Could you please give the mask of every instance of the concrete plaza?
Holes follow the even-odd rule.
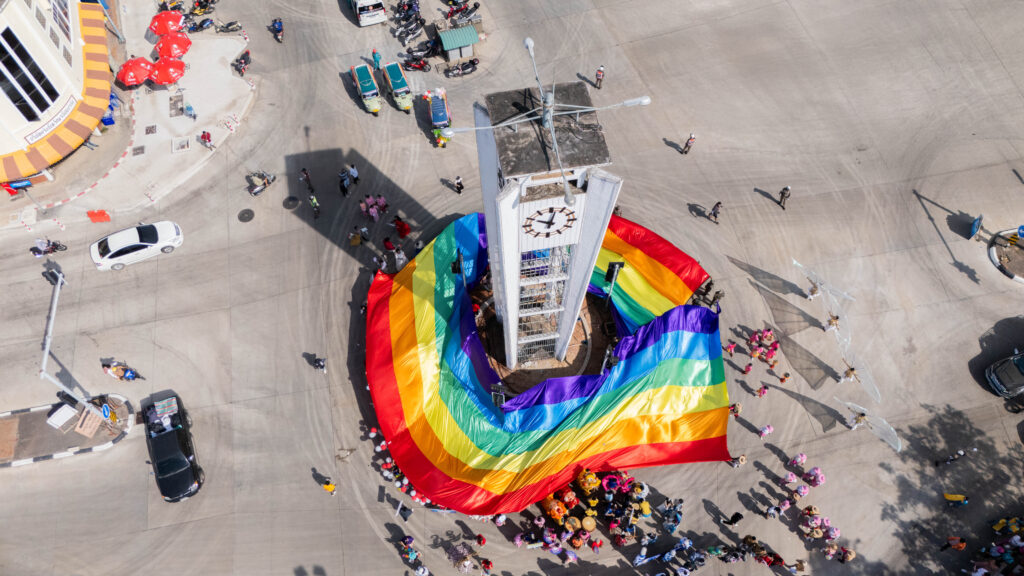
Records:
[[[937,574],[967,567],[967,553],[937,551],[948,535],[966,536],[972,548],[992,540],[987,520],[1020,511],[1024,423],[984,386],[983,369],[1024,343],[1023,288],[990,265],[984,243],[966,239],[972,218],[984,213],[986,230],[1024,225],[1024,93],[1024,4],[1016,2],[865,2],[482,0],[487,39],[477,47],[482,69],[463,79],[410,71],[414,91],[447,87],[456,126],[468,126],[485,93],[532,85],[534,75],[521,39],[533,36],[543,80],[571,81],[606,66],[604,85],[591,93],[598,107],[647,94],[652,105],[600,113],[616,173],[626,179],[620,200],[623,216],[649,227],[699,260],[723,290],[722,340],[768,325],[782,333],[783,365],[795,378],[760,399],[750,393],[768,380],[762,367],[745,377],[727,362],[731,398],[744,404],[745,422],[730,422],[730,450],[751,460],[740,469],[713,462],[634,471],[663,496],[686,499],[683,527],[701,546],[756,535],[787,560],[806,559],[812,574]],[[239,127],[198,163],[168,149],[132,158],[83,197],[40,215],[31,235],[18,224],[0,231],[0,375],[0,411],[51,403],[56,389],[36,377],[50,290],[28,248],[37,234],[69,244],[55,259],[67,277],[55,326],[53,356],[86,391],[121,393],[132,402],[171,388],[187,403],[206,483],[197,496],[178,505],[163,502],[150,475],[145,438],[137,431],[106,452],[0,471],[0,573],[9,575],[210,574],[321,576],[411,574],[394,542],[411,533],[433,574],[453,574],[443,545],[482,531],[497,574],[655,574],[655,566],[628,567],[638,547],[581,554],[582,565],[563,569],[550,554],[516,548],[493,525],[417,508],[407,523],[394,516],[397,493],[370,466],[374,447],[363,436],[374,415],[365,386],[361,305],[371,276],[371,246],[351,247],[345,236],[363,220],[354,199],[336,194],[338,169],[355,162],[361,175],[353,196],[380,192],[413,227],[413,237],[431,238],[456,216],[481,210],[474,138],[460,134],[444,149],[432,148],[425,107],[408,116],[387,103],[378,118],[364,112],[348,76],[349,67],[368,60],[374,47],[393,61],[401,48],[386,26],[358,29],[346,2],[245,3],[221,0],[215,16],[241,21],[249,33],[255,95]],[[806,500],[822,509],[859,557],[844,566],[809,548],[788,523],[757,518],[787,457],[801,451],[829,476]],[[824,334],[821,301],[807,302],[794,258],[854,297],[847,319],[855,352],[872,371],[883,398],[877,405],[854,385],[835,381],[843,366],[834,337]],[[186,240],[179,250],[117,272],[96,272],[87,245],[120,228],[165,219],[180,223]],[[865,428],[850,433],[840,421],[848,413],[836,397],[864,405],[894,426],[905,446],[899,455]],[[148,379],[115,383],[99,369],[99,357],[125,359]],[[280,176],[258,199],[246,195],[244,175],[259,166]],[[293,206],[286,197],[306,198],[299,169],[308,167],[324,212],[316,222],[306,202]],[[766,567],[711,561],[699,574],[763,574]],[[285,19],[285,42],[279,46],[264,29],[274,16]],[[313,469],[336,480],[339,494],[331,499],[315,483]],[[126,4],[126,18],[147,23],[152,3]],[[947,510],[942,492],[970,494],[967,508]],[[739,510],[748,517],[735,531],[724,529],[717,520]],[[329,374],[313,371],[303,354],[327,355]],[[114,216],[111,223],[90,224],[84,211],[103,208]],[[177,182],[134,161],[159,163],[187,179]],[[937,469],[932,461],[972,447],[966,459]],[[371,228],[374,251],[392,230],[381,222]],[[717,200],[725,203],[718,226],[703,216]],[[458,196],[444,184],[461,174],[468,189]],[[783,211],[774,198],[786,184],[794,191]],[[776,431],[764,442],[750,431],[767,423]],[[698,136],[691,154],[677,153],[691,131]],[[440,0],[422,0],[425,14],[443,9]],[[230,59],[218,58],[197,65],[227,67]]]

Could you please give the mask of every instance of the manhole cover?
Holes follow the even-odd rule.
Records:
[[[155,134],[157,131],[157,125],[150,125],[145,127],[145,134],[148,135]]]
[[[245,209],[239,212],[238,217],[239,221],[244,223],[249,222],[254,219],[254,211],[250,209]]]
[[[141,146],[137,146],[132,148],[132,156],[136,156],[144,154],[145,150],[145,146]]]
[[[287,209],[293,209],[299,205],[299,199],[293,196],[289,196],[283,201],[283,206]]]

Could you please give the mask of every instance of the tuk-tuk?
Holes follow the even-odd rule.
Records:
[[[433,131],[432,132],[437,146],[445,148],[448,138],[442,135],[441,130],[451,126],[451,117],[450,110],[447,99],[446,91],[442,88],[438,88],[432,92],[428,91],[425,95],[430,107],[431,118]]]
[[[389,93],[395,104],[399,109],[405,111],[408,115],[411,111],[413,106],[413,95],[401,66],[396,62],[389,62],[384,65],[384,79],[385,91]]]
[[[382,106],[378,88],[371,70],[367,64],[359,64],[361,65],[351,67],[352,79],[359,91],[366,109],[375,116],[377,116]]]

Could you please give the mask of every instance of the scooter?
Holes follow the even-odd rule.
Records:
[[[279,18],[274,18],[270,26],[270,29],[274,36],[275,40],[279,43],[283,43],[283,21]]]
[[[248,67],[251,62],[251,58],[250,51],[246,49],[233,63],[234,69],[238,72],[241,77],[243,77]]]
[[[30,251],[36,258],[40,258],[45,255],[53,254],[54,252],[67,250],[67,246],[57,241],[45,240],[37,239],[36,246],[31,247]]]
[[[247,177],[248,184],[247,191],[251,196],[256,197],[264,191],[276,180],[276,176],[263,170],[258,170],[248,174]]]
[[[114,361],[110,364],[103,364],[102,367],[105,373],[122,381],[133,381],[137,379],[145,380],[145,378],[141,377],[136,370],[132,369],[123,362]]]
[[[183,0],[166,0],[158,3],[158,11],[173,11],[184,12],[184,5]]]
[[[437,44],[436,40],[432,40],[428,41],[422,42],[416,47],[407,49],[406,52],[410,58],[416,59],[429,57],[434,55],[437,49]]]
[[[451,19],[456,16],[470,9],[468,2],[456,5],[452,5],[445,17],[445,19]],[[479,5],[477,2],[477,8]]]
[[[195,16],[200,16],[208,14],[214,12],[214,8],[212,3],[206,2],[196,1],[193,6],[189,13],[190,15]]]
[[[403,47],[407,45],[412,41],[422,35],[424,30],[425,20],[421,18],[422,19],[417,20],[417,26],[410,30],[398,36],[399,41],[402,43]]]
[[[396,19],[403,18],[410,14],[419,14],[420,9],[418,0],[417,1],[405,2],[401,2],[395,6],[394,10]]]
[[[217,24],[215,28],[217,33],[227,33],[236,32],[242,29],[241,25],[236,21],[232,21],[225,24]]]
[[[473,58],[461,64],[457,64],[445,70],[445,76],[449,78],[461,77],[470,74],[476,70],[479,63],[479,59]]]
[[[426,72],[431,71],[431,64],[422,58],[410,58],[402,62],[403,68],[408,71],[419,70]]]
[[[205,18],[198,22],[195,21],[188,16],[186,16],[185,25],[185,30],[190,33],[200,32],[206,30],[215,24],[212,18]]]
[[[397,37],[406,34],[418,27],[422,27],[425,23],[425,19],[419,17],[405,23],[397,25],[392,33]]]
[[[467,24],[474,19],[475,16],[480,7],[480,2],[475,2],[472,7],[458,15],[453,22],[454,27],[459,27]]]

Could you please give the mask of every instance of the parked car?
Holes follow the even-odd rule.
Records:
[[[182,244],[183,236],[180,228],[175,222],[162,221],[152,224],[144,224],[114,233],[92,244],[90,248],[90,254],[98,270],[121,270],[126,266],[149,258],[161,253],[170,253]]]
[[[996,362],[989,366],[985,371],[985,377],[989,385],[996,393],[1005,398],[1009,398],[1024,394],[1024,355],[1015,349],[1015,355]]]
[[[190,430],[191,420],[177,396],[172,395],[161,400],[153,401],[142,407],[146,429],[147,445],[153,470],[158,488],[165,501],[176,502],[190,497],[197,493],[204,481],[204,474],[197,462],[194,446]]]

